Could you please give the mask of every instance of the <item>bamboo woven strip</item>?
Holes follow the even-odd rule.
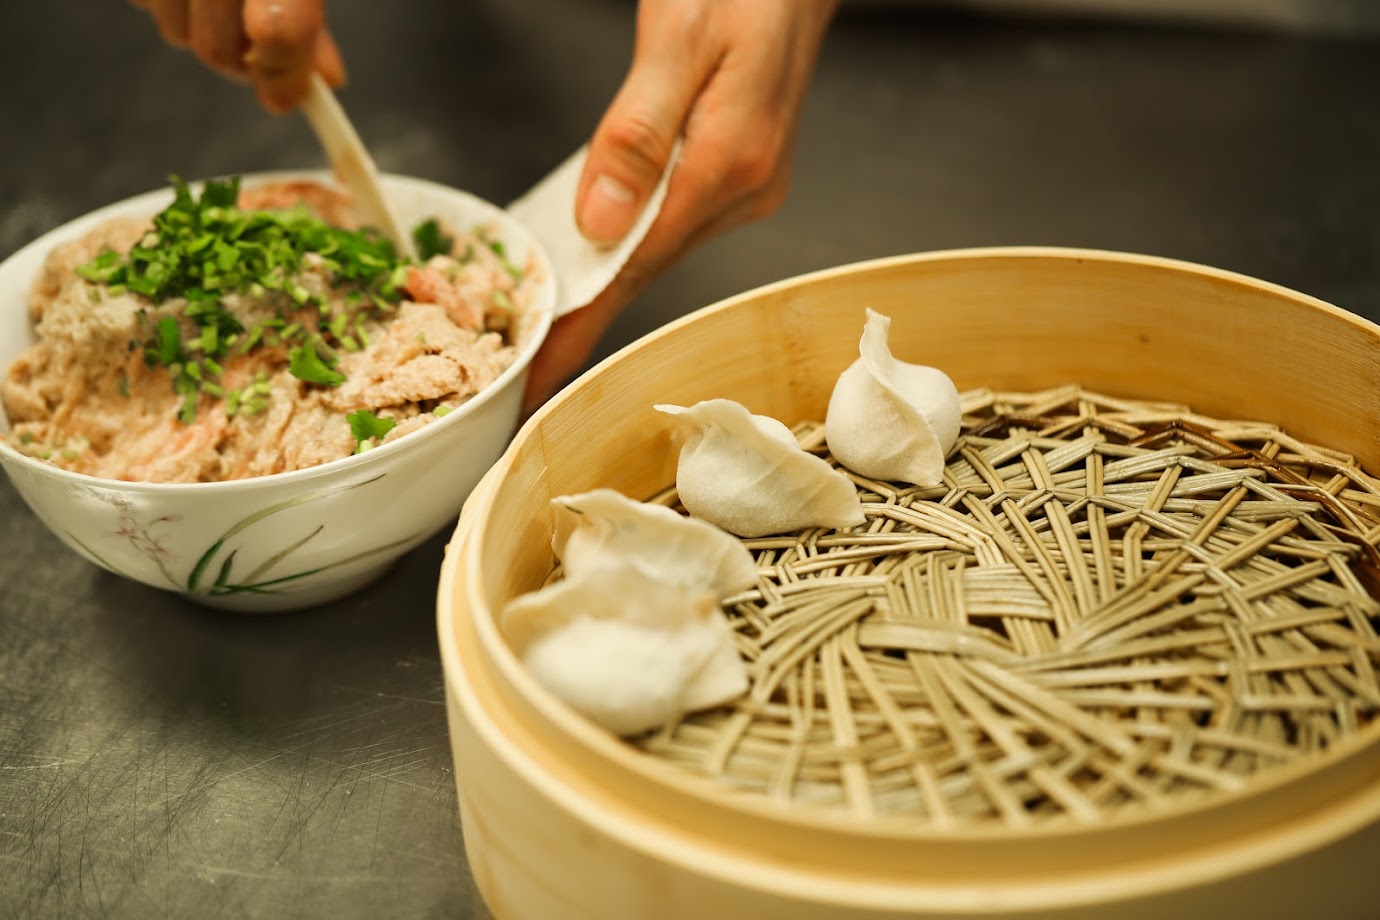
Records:
[[[792,804],[844,809],[860,820],[898,816],[935,828],[984,823],[1015,827],[1060,820],[1090,824],[1127,810],[1160,812],[1241,787],[1281,764],[1325,756],[1340,740],[1370,727],[1380,706],[1380,606],[1366,585],[1380,585],[1380,484],[1342,454],[1300,442],[1269,424],[1206,418],[1182,406],[1137,402],[1066,387],[1038,393],[967,392],[962,436],[949,458],[944,486],[924,488],[879,482],[847,472],[863,502],[867,524],[847,531],[820,530],[745,541],[759,563],[759,586],[724,602],[753,685],[735,706],[699,713],[634,742],[645,751],[744,791]],[[800,426],[801,445],[829,459],[821,425]],[[672,490],[656,500],[676,505]]]

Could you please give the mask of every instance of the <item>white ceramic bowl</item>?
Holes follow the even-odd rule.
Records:
[[[87,559],[123,577],[216,606],[256,613],[296,609],[342,597],[383,573],[390,563],[450,522],[477,481],[502,452],[516,424],[528,366],[549,330],[557,285],[549,260],[537,241],[503,210],[467,193],[420,179],[385,175],[384,188],[405,227],[433,215],[457,226],[491,224],[517,264],[532,263],[542,279],[517,331],[518,357],[491,386],[456,410],[413,433],[361,454],[306,469],[252,479],[213,483],[175,484],[123,482],[67,472],[0,443],[0,463],[29,507],[63,542]],[[0,264],[0,365],[6,367],[34,340],[26,309],[30,289],[46,255],[57,245],[82,235],[115,215],[153,215],[171,200],[170,189],[135,196],[78,218],[42,236]],[[320,171],[245,175],[245,186],[269,181],[330,178]],[[10,427],[0,409],[0,432]]]

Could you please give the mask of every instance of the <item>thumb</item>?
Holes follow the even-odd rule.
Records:
[[[644,54],[640,55],[591,140],[576,199],[576,221],[582,233],[593,242],[605,244],[615,243],[629,231],[663,174],[700,82],[698,74],[681,62]]]

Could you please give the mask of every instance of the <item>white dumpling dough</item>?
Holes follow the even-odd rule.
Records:
[[[555,532],[551,546],[564,568],[565,580],[513,600],[505,609],[499,623],[509,643],[538,683],[593,721],[619,735],[637,734],[663,725],[682,714],[727,703],[747,691],[747,671],[718,601],[755,585],[758,571],[752,555],[737,539],[707,523],[690,519],[664,506],[637,502],[609,488],[554,498]]]
[[[628,561],[603,560],[597,568],[515,599],[504,610],[501,626],[511,646],[537,682],[591,720],[617,735],[635,735],[658,727],[684,713],[727,703],[748,689],[746,668],[733,644],[732,631],[712,591],[662,582]]]
[[[837,379],[827,410],[825,432],[830,451],[841,464],[860,475],[875,479],[931,486],[942,482],[946,455],[958,439],[962,415],[958,391],[949,376],[935,368],[895,360],[888,346],[889,318],[869,309],[859,349],[860,357]]]
[[[758,573],[752,554],[735,537],[704,521],[687,518],[668,507],[635,501],[607,487],[576,495],[558,497],[551,502],[556,516],[553,549],[569,576],[577,576],[611,559],[631,561],[654,578],[688,589],[709,589],[718,599],[754,586]]]
[[[677,437],[681,442],[676,481],[680,500],[691,515],[745,538],[803,530],[812,527],[846,528],[866,522],[853,482],[822,459],[801,449],[793,433],[777,419],[752,414],[743,406],[730,400],[714,398],[687,408],[661,404],[654,408],[677,418]]]

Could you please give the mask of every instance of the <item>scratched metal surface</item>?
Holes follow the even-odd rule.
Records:
[[[433,626],[433,593],[445,535],[439,535],[358,597],[310,613],[258,619],[215,613],[100,572],[67,552],[37,524],[6,483],[0,486],[0,917],[487,917],[463,863]],[[1380,309],[1380,45],[1367,41],[918,16],[849,9],[830,37],[801,130],[794,196],[778,217],[708,245],[658,280],[607,337],[604,352],[723,295],[802,271],[895,252],[985,244],[1050,243],[1134,250],[1207,262],[1296,287],[1375,318]],[[320,159],[301,121],[263,116],[246,95],[157,43],[148,25],[124,3],[1,4],[0,256],[66,218],[161,183],[169,171],[191,176],[317,164]],[[331,10],[354,80],[343,98],[384,168],[461,185],[495,201],[510,201],[583,139],[621,79],[631,38],[631,4],[617,0],[419,0],[405,5],[335,4]]]

